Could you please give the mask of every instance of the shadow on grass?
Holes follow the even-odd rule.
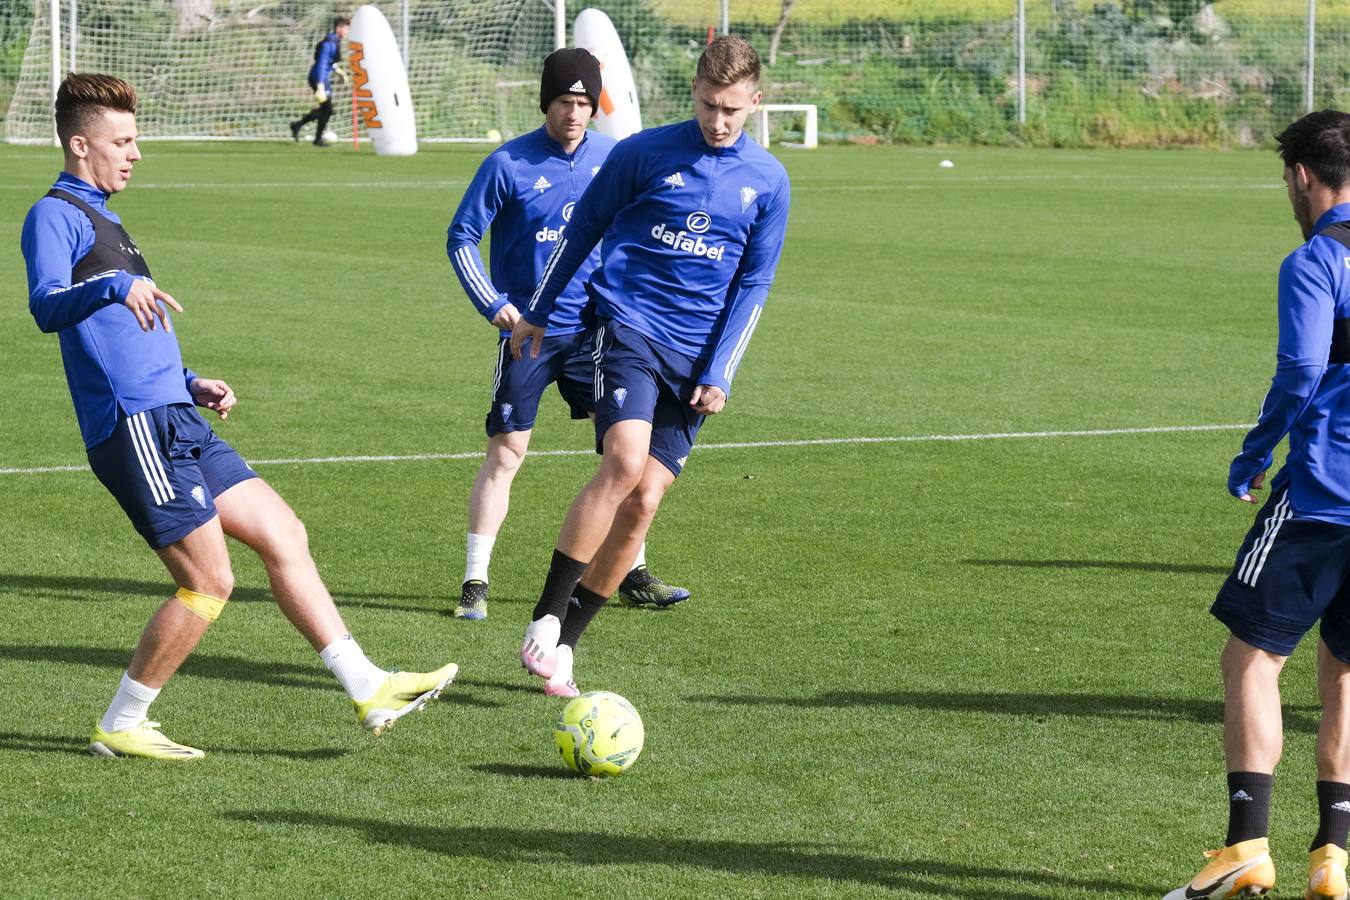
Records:
[[[491,827],[436,827],[298,811],[242,811],[225,814],[230,820],[294,827],[335,828],[359,831],[367,841],[455,857],[469,857],[510,864],[523,863],[583,866],[641,864],[711,870],[746,876],[794,877],[847,882],[915,892],[926,896],[979,899],[995,896],[1017,900],[1037,900],[1058,894],[1083,892],[1161,896],[1168,888],[1109,880],[1076,878],[1033,869],[1002,868],[995,863],[968,865],[918,859],[894,860],[858,855],[821,843],[767,843],[547,829]]]
[[[579,778],[577,774],[563,768],[561,763],[557,766],[537,766],[518,764],[498,763],[469,766],[473,770],[486,774],[503,776],[515,778],[561,780],[573,780]]]
[[[89,740],[72,737],[61,737],[45,735],[32,735],[9,732],[0,732],[0,750],[13,750],[61,753],[85,753]]]
[[[205,653],[193,653],[179,669],[179,674],[205,678],[331,691],[338,689],[332,677],[318,662],[312,665],[299,665]],[[100,647],[68,645],[16,645],[0,644],[0,659],[28,662],[48,662],[90,666],[119,670],[125,669],[131,659],[132,648],[109,649]]]
[[[86,755],[89,741],[85,738],[32,735],[0,731],[0,750],[17,750]],[[314,748],[306,750],[297,750],[281,748],[237,747],[212,747],[208,744],[199,744],[202,749],[212,755],[251,757],[261,756],[282,758],[300,761],[328,761],[345,757],[350,751],[339,748]]]
[[[1176,574],[1204,574],[1227,575],[1233,566],[1106,560],[1039,560],[1017,559],[965,559],[962,563],[977,566],[1047,569],[1098,569],[1153,572]]]
[[[1074,693],[969,693],[930,691],[830,691],[811,697],[775,697],[755,695],[707,695],[687,697],[685,702],[749,706],[780,706],[837,710],[842,707],[899,707],[919,710],[1017,716],[1040,719],[1058,716],[1160,722],[1185,721],[1217,726],[1223,722],[1223,704],[1221,700],[1185,699],[1143,695],[1121,695]],[[1307,704],[1283,706],[1285,732],[1316,734],[1320,719],[1320,708]]]
[[[102,602],[129,595],[151,597],[162,601],[173,594],[169,580],[149,581],[87,576],[55,576],[0,573],[0,591],[30,592],[48,600],[66,600],[88,602]],[[422,595],[382,592],[364,593],[332,589],[336,601],[340,607],[355,607],[414,613],[448,613],[458,602],[458,596]],[[231,596],[230,602],[257,603],[274,603],[270,590],[256,587],[237,586]],[[425,601],[427,605],[419,606],[393,602],[400,600]],[[500,602],[526,602],[507,599]]]
[[[532,679],[528,682],[516,682],[467,678],[456,678],[455,686],[484,688],[515,693],[521,693],[542,696],[542,680]]]

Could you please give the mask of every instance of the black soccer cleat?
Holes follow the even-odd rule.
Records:
[[[490,588],[486,582],[478,580],[471,580],[463,584],[460,603],[453,613],[454,617],[463,619],[480,620],[487,618],[487,610],[486,605]]]
[[[299,121],[289,122],[289,127],[294,141],[299,143],[300,137],[300,132],[303,126],[303,124]]]
[[[669,607],[687,600],[691,597],[690,591],[685,588],[669,585],[653,574],[644,564],[633,569],[624,579],[617,590],[621,603],[631,607],[652,606],[660,608]]]

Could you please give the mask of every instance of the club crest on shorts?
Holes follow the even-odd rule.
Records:
[[[504,422],[508,421],[513,411],[513,405],[510,403],[503,403],[500,408],[503,421]]]
[[[204,488],[202,485],[196,485],[191,489],[190,493],[192,497],[202,508],[206,508],[206,504]]]
[[[612,393],[616,406],[622,408],[626,399],[628,389],[621,387],[614,389]]]

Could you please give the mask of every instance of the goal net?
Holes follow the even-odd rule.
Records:
[[[285,0],[76,0],[74,54],[75,70],[111,73],[133,83],[142,98],[137,127],[148,138],[289,139],[288,124],[314,105],[306,80],[316,44],[331,30],[333,4]],[[514,133],[538,126],[537,94],[540,62],[554,47],[554,13],[550,2],[539,0],[385,0],[377,4],[402,42],[406,5],[410,85],[421,138],[481,139],[489,129]],[[10,142],[49,142],[52,136],[50,55],[52,26],[49,0],[33,0],[32,26],[3,130]],[[335,113],[330,126],[341,135],[350,136],[350,92],[336,77],[332,82]],[[70,69],[70,0],[63,0],[58,30],[63,71]]]

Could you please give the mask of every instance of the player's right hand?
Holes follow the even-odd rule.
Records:
[[[525,341],[530,339],[531,343],[530,358],[534,359],[538,357],[546,331],[546,327],[535,326],[522,317],[515,322],[510,341],[512,356],[517,362],[523,359],[522,348]]]
[[[322,104],[326,102],[329,98],[329,92],[326,86],[320,83],[314,90],[314,98],[317,103]]]
[[[507,303],[498,312],[492,320],[492,324],[501,330],[513,330],[520,317],[519,311],[513,304]]]
[[[123,302],[136,318],[143,331],[154,330],[156,317],[161,322],[166,332],[172,332],[171,322],[162,303],[181,313],[183,309],[174,298],[148,281],[136,278]]]

